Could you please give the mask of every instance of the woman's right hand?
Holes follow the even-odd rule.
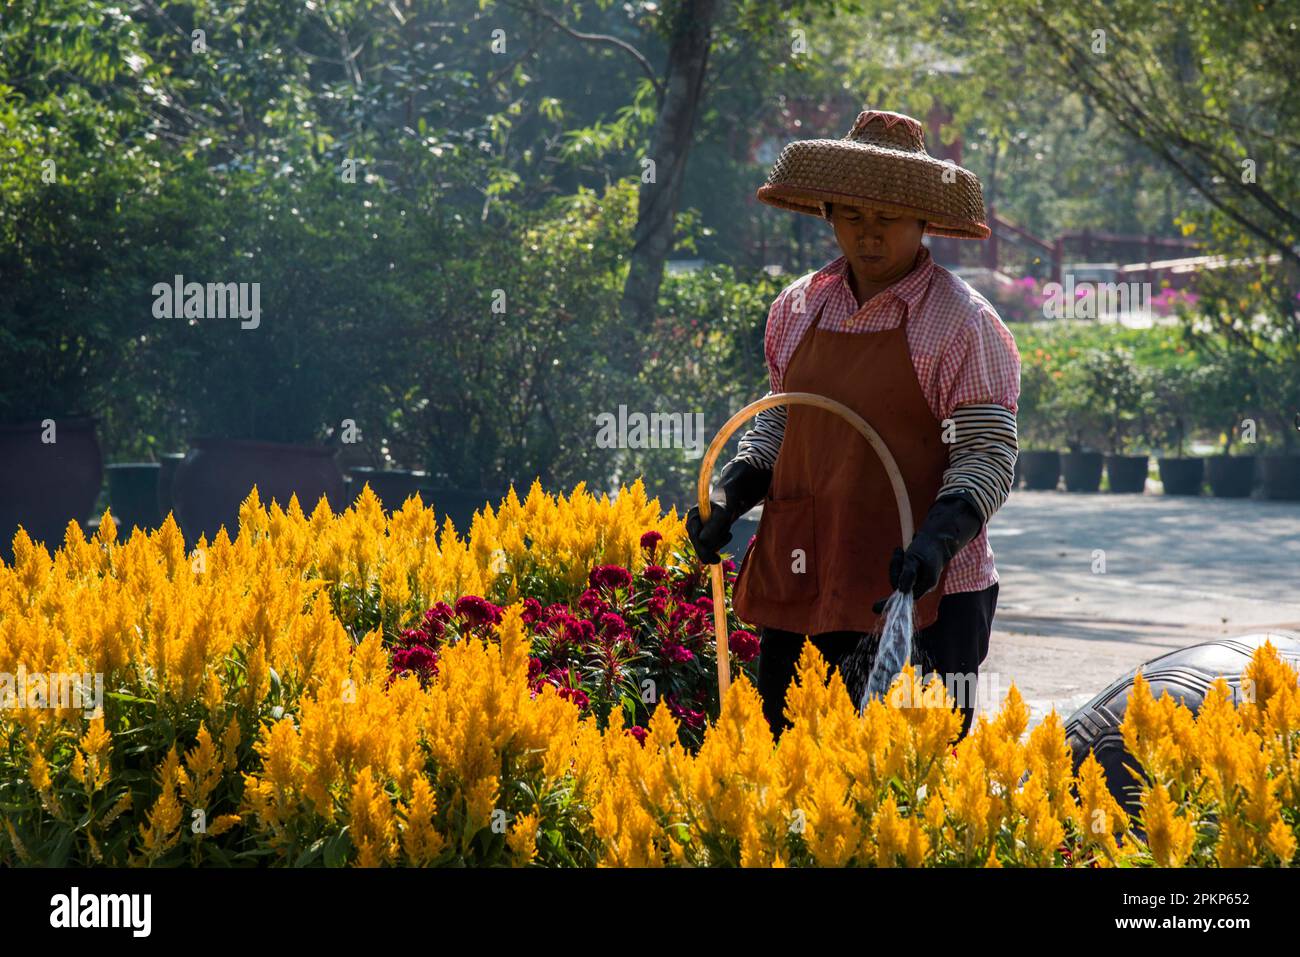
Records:
[[[710,496],[711,508],[707,522],[701,519],[699,506],[692,506],[686,515],[686,527],[689,539],[700,561],[707,565],[715,564],[721,561],[720,549],[732,539],[730,529],[733,522],[725,506],[725,501],[716,492]]]
[[[710,512],[707,520],[701,520],[699,506],[694,506],[688,511],[685,523],[689,539],[700,561],[705,564],[715,564],[721,561],[720,549],[732,540],[731,528],[735,521],[764,499],[769,489],[773,472],[769,469],[761,469],[742,459],[735,459],[725,467],[718,483],[710,494]]]

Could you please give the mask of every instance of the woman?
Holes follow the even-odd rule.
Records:
[[[707,523],[693,507],[686,518],[690,540],[703,563],[718,562],[734,521],[762,500],[761,526],[737,576],[733,604],[742,620],[760,626],[758,690],[775,736],[787,726],[783,701],[806,635],[835,668],[863,635],[877,632],[884,598],[898,588],[917,599],[917,652],[926,675],[939,672],[963,711],[962,737],[971,726],[977,669],[986,656],[999,583],[985,525],[1010,493],[1017,451],[1015,412],[1019,389],[1019,356],[1013,337],[988,301],[932,259],[921,241],[922,234],[987,239],[981,187],[975,174],[927,154],[919,121],[894,112],[862,111],[845,139],[797,141],[786,146],[757,197],[767,203],[830,221],[843,256],[786,286],[771,307],[764,340],[771,392],[802,391],[823,394],[855,410],[881,435],[900,468],[909,494],[916,533],[904,551],[895,498],[882,464],[861,435],[840,416],[804,404],[762,412],[719,477]]]

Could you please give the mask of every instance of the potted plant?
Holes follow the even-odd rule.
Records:
[[[1268,427],[1270,453],[1259,458],[1263,497],[1271,499],[1300,500],[1300,455],[1297,451],[1297,438],[1300,434],[1300,355],[1284,353],[1271,361],[1268,372],[1260,378],[1265,397],[1262,415]]]
[[[1173,451],[1173,455],[1159,456],[1157,462],[1164,495],[1200,495],[1204,481],[1204,460],[1199,457],[1185,457],[1184,453],[1189,427],[1193,420],[1193,400],[1196,378],[1195,372],[1186,366],[1169,364],[1152,370],[1151,377],[1153,404],[1151,427],[1156,443],[1162,447]]]
[[[1149,454],[1136,451],[1150,427],[1151,407],[1154,399],[1150,375],[1147,369],[1137,363],[1131,350],[1125,347],[1115,347],[1090,356],[1085,364],[1091,374],[1091,390],[1105,419],[1104,433],[1107,450],[1105,465],[1109,491],[1117,493],[1142,493],[1145,488],[1149,467]]]
[[[1058,370],[1050,370],[1043,364],[1032,359],[1021,363],[1021,386],[1017,411],[1017,430],[1020,448],[1016,464],[1018,476],[1023,478],[1025,488],[1031,490],[1054,490],[1059,483],[1061,466],[1060,453],[1055,447],[1060,435],[1061,421],[1060,406],[1056,399]]]
[[[1103,406],[1103,397],[1098,395],[1099,384],[1106,378],[1106,356],[1096,348],[1086,350],[1063,369],[1059,399],[1068,449],[1062,456],[1062,470],[1067,491],[1095,492],[1099,489],[1105,457],[1098,447],[1105,442],[1109,420]]]
[[[1218,432],[1223,454],[1208,457],[1205,463],[1206,479],[1215,497],[1248,497],[1253,489],[1256,470],[1256,458],[1254,454],[1232,456],[1234,438],[1241,437],[1244,444],[1252,444],[1256,438],[1250,433],[1258,429],[1258,415],[1254,412],[1258,407],[1254,365],[1258,362],[1242,349],[1229,345],[1212,358],[1197,372],[1196,407],[1199,420]]]

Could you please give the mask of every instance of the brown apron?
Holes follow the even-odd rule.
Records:
[[[743,559],[732,596],[737,615],[745,622],[811,636],[832,631],[875,632],[881,624],[871,605],[892,592],[888,572],[892,551],[903,543],[896,501],[884,467],[866,439],[838,414],[807,405],[790,405],[785,433],[755,540]],[[941,486],[949,460],[940,422],[934,417],[916,377],[907,342],[907,316],[893,329],[869,333],[824,331],[818,327],[826,301],[793,353],[784,377],[784,391],[818,393],[850,407],[878,432],[897,463],[907,488],[915,527],[920,527]],[[937,585],[916,603],[917,627],[924,628],[935,620],[947,572],[946,568]]]

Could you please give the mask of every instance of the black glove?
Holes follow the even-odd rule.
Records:
[[[905,552],[901,547],[895,549],[890,562],[890,581],[893,588],[910,594],[917,600],[935,587],[944,568],[955,554],[977,536],[984,523],[981,514],[971,501],[963,495],[952,494],[937,498]],[[882,599],[873,604],[873,612],[880,615],[887,599]]]
[[[711,508],[707,522],[701,520],[698,506],[693,506],[686,515],[686,527],[690,541],[700,561],[705,564],[715,564],[721,561],[719,550],[731,540],[731,527],[735,521],[764,499],[770,486],[773,473],[771,469],[761,469],[742,459],[735,459],[726,466],[710,495]]]

